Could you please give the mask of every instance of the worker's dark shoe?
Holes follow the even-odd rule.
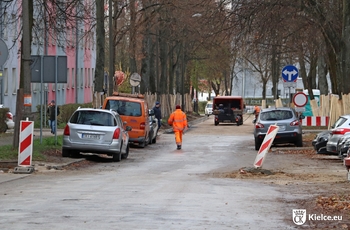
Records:
[[[180,150],[181,149],[181,145],[177,145],[177,149]]]

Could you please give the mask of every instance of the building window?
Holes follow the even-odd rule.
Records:
[[[17,72],[16,70],[18,69],[14,68],[12,70],[12,93],[15,94],[17,93]]]
[[[88,77],[88,71],[87,73],[88,69],[86,67],[84,70],[85,75],[84,78],[85,83],[84,81],[85,88],[87,88],[88,84],[87,86],[88,83],[88,79],[87,81]]]
[[[84,86],[84,70],[82,67],[80,70],[80,75],[79,78],[80,76],[79,82],[80,80],[80,87],[83,88]]]
[[[11,33],[12,39],[14,42],[17,38],[17,25],[16,14],[12,14],[11,17],[11,22],[13,23],[13,27],[11,27],[15,29],[12,29],[12,35]]]
[[[70,79],[69,74],[70,72],[68,67],[67,70],[67,79],[66,88],[69,89],[70,87],[70,81],[71,77]]]
[[[8,26],[4,26],[4,32],[3,36],[4,40],[8,40]],[[6,12],[4,12],[4,22],[7,23],[8,23],[8,13]]]
[[[92,68],[91,71],[92,72],[91,77],[91,87],[95,86],[94,85],[94,81],[93,83],[94,79],[94,68]]]
[[[89,73],[89,75],[88,82],[89,80],[88,85],[89,89],[91,86],[91,82],[92,80],[91,75],[92,77],[91,72],[91,68],[88,69]]]
[[[8,95],[8,68],[4,68],[3,77],[4,75],[4,83],[3,81],[4,87],[4,94],[7,95]]]
[[[73,67],[71,73],[72,73],[71,76],[71,87],[74,88],[75,86],[75,70]]]

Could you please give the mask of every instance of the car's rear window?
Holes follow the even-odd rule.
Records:
[[[332,127],[335,128],[336,128],[342,125],[346,122],[347,119],[343,117],[339,117],[337,121],[336,121]]]
[[[293,113],[292,111],[288,111],[277,110],[273,111],[268,111],[261,113],[260,118],[260,120],[268,121],[271,120],[284,120],[293,118]]]
[[[206,107],[208,108],[212,108],[213,106],[213,104],[209,103],[211,104],[207,104]]]
[[[106,104],[106,108],[105,109],[117,111],[116,112],[121,115],[131,116],[135,116],[137,117],[142,115],[141,108],[141,104],[137,102],[133,102],[120,100],[108,100]]]
[[[116,122],[113,116],[109,113],[98,111],[87,111],[81,110],[83,111],[76,111],[73,115],[70,120],[70,123],[79,124],[91,125],[106,126],[116,126]]]

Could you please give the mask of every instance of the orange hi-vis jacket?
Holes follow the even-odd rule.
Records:
[[[255,106],[254,111],[255,115],[256,114],[260,113],[260,107],[259,106]]]
[[[173,131],[184,131],[184,129],[186,129],[188,124],[187,123],[187,118],[185,113],[180,109],[176,109],[170,116],[168,120],[168,124],[173,126]]]

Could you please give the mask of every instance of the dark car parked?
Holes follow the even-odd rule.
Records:
[[[312,144],[318,155],[319,154],[327,154],[326,146],[329,139],[331,135],[331,131],[329,130],[325,130],[327,131],[323,131],[317,134],[315,138],[312,142]]]
[[[158,120],[155,116],[154,110],[152,109],[150,109],[149,112],[149,123],[150,127],[149,140],[149,144],[153,144],[156,143],[157,136],[159,127],[158,126]]]
[[[350,144],[350,133],[345,133],[339,140],[337,146],[337,150],[339,158],[344,159],[346,156],[347,158],[347,154]]]

